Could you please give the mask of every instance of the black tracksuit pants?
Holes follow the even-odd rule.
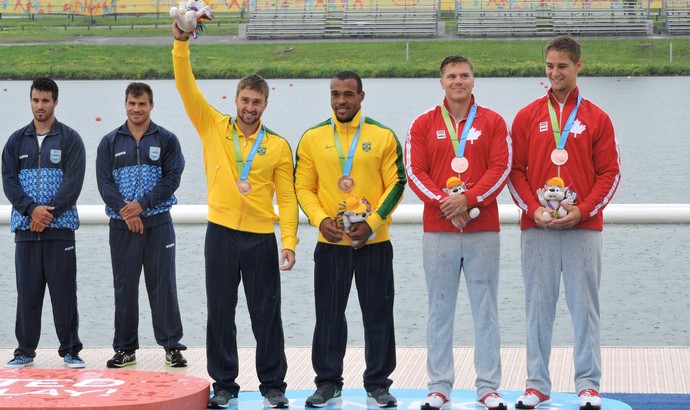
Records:
[[[363,319],[365,343],[365,359],[366,367],[363,377],[363,384],[366,391],[372,391],[378,388],[389,388],[392,382],[389,378],[396,366],[396,358],[393,313],[394,289],[393,266],[393,251],[390,240],[365,246],[357,251],[348,246],[317,243],[314,253],[315,268],[314,273],[314,282],[316,313],[316,320],[312,348],[312,362],[316,375],[315,382],[317,386],[324,381],[333,381],[342,388],[343,382],[342,373],[347,341],[347,324],[345,313],[352,284],[354,278]]]
[[[236,382],[239,364],[238,359],[235,318],[239,284],[243,282],[253,333],[257,342],[256,353],[256,368],[262,396],[268,389],[275,388],[285,391],[286,385],[284,381],[287,370],[287,362],[284,350],[284,339],[281,315],[281,286],[278,260],[279,256],[275,234],[263,234],[238,231],[208,222],[205,244],[206,284],[208,316],[207,329],[207,371],[214,381],[213,386],[214,392],[225,388],[237,397],[240,387]]]

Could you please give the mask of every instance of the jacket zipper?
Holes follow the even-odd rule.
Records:
[[[38,136],[36,136],[36,141],[38,148],[38,165],[37,174],[36,197],[36,201],[40,206],[40,191],[41,169],[42,148],[42,144],[38,142]],[[37,232],[38,239],[40,242],[41,238],[41,233]],[[44,140],[45,142],[45,138],[44,136]]]
[[[136,141],[137,163],[137,176],[138,174],[137,181],[138,190],[137,195],[138,193],[139,197],[143,196],[142,191],[143,191],[142,184],[142,178],[140,154],[140,141],[138,140]]]

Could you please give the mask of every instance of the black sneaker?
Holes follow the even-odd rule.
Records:
[[[166,349],[166,353],[165,360],[167,365],[171,367],[187,367],[187,360],[183,356],[179,349],[169,349],[171,350]]]
[[[334,382],[325,382],[318,384],[315,393],[307,398],[305,405],[307,407],[325,407],[329,405],[339,403],[342,401],[341,390]]]
[[[121,350],[117,350],[113,358],[107,361],[107,368],[120,368],[136,364],[136,356],[134,352],[126,352]]]
[[[373,405],[384,408],[397,407],[397,401],[395,397],[391,394],[387,388],[379,388],[373,391],[367,392],[367,402]]]
[[[239,402],[236,396],[227,390],[223,389],[215,392],[208,402],[208,408],[216,409],[221,408],[228,408],[231,404],[235,405]]]
[[[272,408],[285,408],[289,407],[289,401],[282,390],[275,388],[273,388],[268,390],[264,396],[264,406]]]

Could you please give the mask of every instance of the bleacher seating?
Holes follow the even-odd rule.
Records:
[[[474,3],[462,3],[462,8],[457,11],[458,34],[462,37],[505,37],[528,36],[550,36],[562,34],[598,36],[596,35],[644,35],[651,34],[652,24],[650,19],[648,6],[642,4],[642,0],[613,0],[605,3],[588,0],[540,0],[536,1],[526,0],[490,0],[486,5],[480,2],[473,8]],[[486,7],[493,2],[495,7]]]
[[[374,37],[378,38],[389,37],[434,37],[438,35],[438,13],[435,5],[425,6],[417,5],[413,7],[389,7],[363,8],[357,9],[349,8],[344,11],[342,23],[342,37]]]
[[[305,2],[304,9],[277,7],[255,10],[250,13],[249,22],[246,27],[246,38],[251,39],[329,38],[353,38],[370,37],[374,38],[423,37],[433,37],[438,35],[438,6],[434,0],[416,0],[414,4],[403,5],[375,0],[355,0],[352,4],[348,3],[341,7],[329,1],[328,6],[322,7]]]
[[[510,37],[517,36],[533,36],[538,34],[536,10],[514,9],[483,9],[474,9],[462,10],[458,12],[458,35],[463,36],[477,37],[490,36]]]
[[[663,0],[663,10],[667,29],[669,34],[674,35],[690,35],[690,0]]]
[[[644,35],[651,34],[650,28],[649,10],[641,6],[641,2],[627,2],[620,7],[616,6],[609,8],[594,7],[570,8],[553,8],[552,13],[552,18],[554,34],[587,35]]]
[[[327,15],[326,11],[301,11],[281,9],[267,9],[253,12],[250,17],[246,35],[248,39],[279,39],[302,38],[321,38],[325,36],[326,29]]]

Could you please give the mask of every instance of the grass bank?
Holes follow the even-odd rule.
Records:
[[[456,40],[377,42],[290,42],[265,44],[207,45],[196,44],[190,39],[196,78],[237,78],[254,71],[268,78],[324,78],[341,69],[356,69],[363,77],[374,78],[398,77],[405,78],[437,76],[438,65],[444,56],[457,53],[465,55],[473,60],[477,77],[543,77],[543,49],[547,40]],[[12,45],[0,46],[0,80],[28,80],[40,75],[48,75],[58,79],[172,79],[171,45],[153,46],[80,45],[59,43],[39,45]],[[619,39],[581,39],[583,47],[583,76],[653,76],[690,75],[690,38],[641,38]],[[670,42],[673,49],[672,64],[670,60]]]

